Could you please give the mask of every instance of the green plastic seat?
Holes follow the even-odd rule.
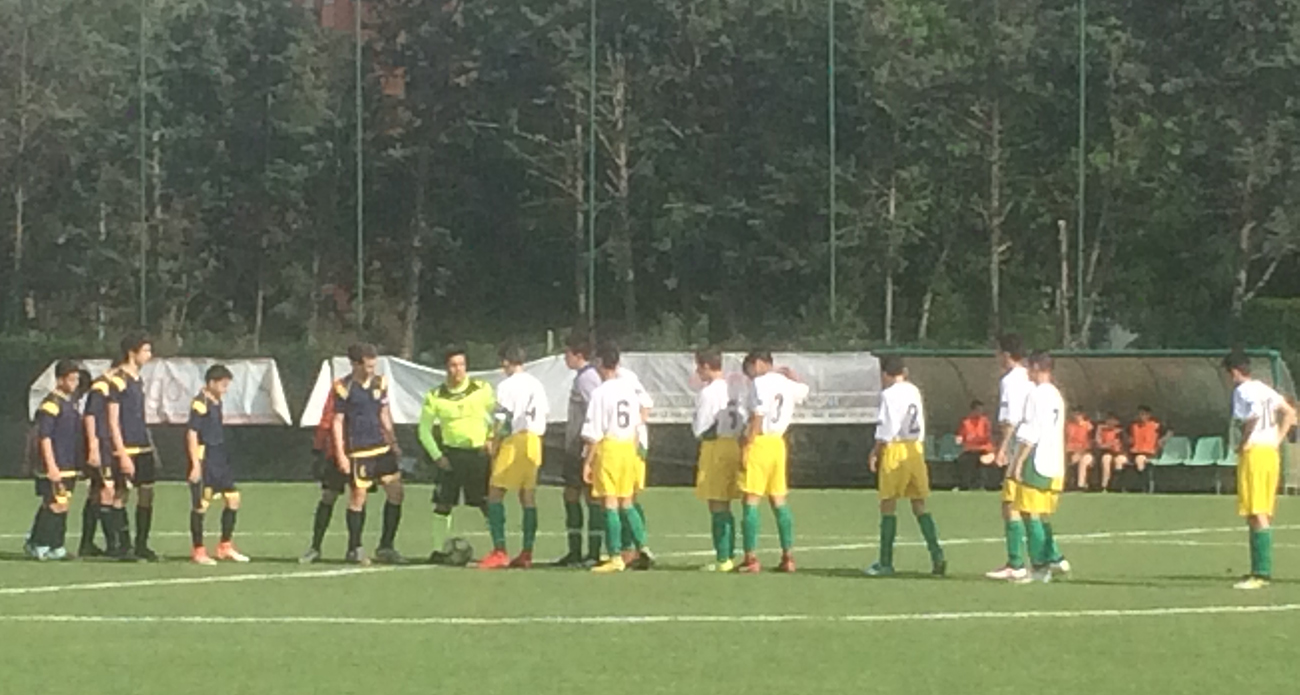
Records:
[[[1233,426],[1230,431],[1227,445],[1222,457],[1216,463],[1216,465],[1226,467],[1236,467],[1238,464],[1238,452],[1241,436],[1241,432],[1238,427]]]
[[[1192,443],[1190,438],[1179,436],[1171,436],[1166,441],[1158,457],[1154,458],[1149,462],[1154,466],[1170,466],[1181,465],[1193,459]]]
[[[937,441],[937,457],[939,461],[946,462],[952,462],[957,460],[962,452],[962,447],[958,443],[954,434],[948,433],[939,437]]]
[[[1197,441],[1193,455],[1190,460],[1186,461],[1186,466],[1215,466],[1225,457],[1225,443],[1223,437],[1203,437]]]

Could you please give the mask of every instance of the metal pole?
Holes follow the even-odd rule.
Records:
[[[356,195],[356,274],[357,293],[356,304],[357,326],[360,330],[364,325],[365,310],[364,303],[365,285],[364,227],[363,123],[362,45],[362,22],[363,0],[356,0],[353,7],[354,18],[355,106],[355,141]]]
[[[146,0],[140,0],[139,9],[139,31],[138,100],[139,123],[138,146],[139,172],[139,223],[140,229],[138,266],[139,302],[139,322],[141,327],[147,326],[147,258],[148,246],[146,141],[147,137],[146,65]]]
[[[828,140],[829,157],[828,180],[829,207],[828,214],[829,261],[830,267],[829,296],[829,314],[833,324],[837,319],[837,266],[836,209],[837,204],[836,171],[836,90],[835,67],[835,0],[828,0]]]
[[[588,330],[593,330],[595,326],[595,244],[596,228],[596,131],[597,55],[596,39],[597,29],[597,0],[590,0],[589,35],[589,74],[588,177],[587,187],[588,193],[587,210],[588,232],[587,315]]]
[[[1087,14],[1086,0],[1079,0],[1078,9],[1079,41],[1078,90],[1078,149],[1077,174],[1076,269],[1076,319],[1081,331],[1083,320],[1084,292],[1084,235],[1085,213],[1086,169],[1086,23]],[[1087,336],[1080,336],[1083,344],[1087,344]]]

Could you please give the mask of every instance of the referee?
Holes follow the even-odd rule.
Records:
[[[424,449],[437,466],[436,485],[433,495],[434,512],[432,564],[443,564],[448,561],[442,549],[452,529],[452,509],[459,503],[480,509],[486,517],[488,484],[490,469],[490,434],[496,402],[491,385],[482,380],[469,378],[465,349],[456,347],[445,353],[446,382],[426,394],[418,427],[418,437]]]

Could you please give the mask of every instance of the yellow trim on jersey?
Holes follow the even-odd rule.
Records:
[[[114,375],[110,375],[106,377],[110,383],[119,390],[125,390],[127,384],[125,380],[118,376]]]
[[[386,454],[391,451],[391,445],[387,445],[366,449],[348,453],[348,457],[353,459],[360,458],[372,458]]]
[[[60,408],[58,404],[49,400],[44,400],[40,406],[40,410],[43,411],[52,416],[57,417],[60,412]]]
[[[334,390],[337,395],[342,398],[347,398],[349,390],[346,383],[347,379],[341,379],[335,383],[335,388]]]
[[[90,389],[100,392],[104,396],[108,396],[110,391],[109,383],[105,380],[101,379],[93,382]]]
[[[152,447],[145,446],[143,447],[125,447],[123,451],[126,455],[133,456],[152,452]]]
[[[208,408],[204,398],[196,398],[192,403],[192,410],[201,416],[205,416],[208,412]]]

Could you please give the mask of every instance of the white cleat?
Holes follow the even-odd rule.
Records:
[[[1014,583],[1021,584],[1029,584],[1038,583],[1047,584],[1052,581],[1052,572],[1050,568],[1044,568],[1042,569],[1036,569],[1029,573],[1025,577],[1015,580]]]
[[[1001,568],[986,573],[985,577],[992,580],[1009,581],[1019,581],[1030,575],[1026,568],[1016,568],[1006,565]]]
[[[1268,580],[1258,577],[1247,577],[1233,585],[1233,588],[1239,590],[1258,590],[1263,589],[1269,586]]]

